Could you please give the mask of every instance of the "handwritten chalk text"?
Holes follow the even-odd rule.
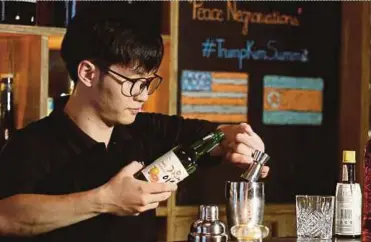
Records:
[[[269,13],[256,12],[245,10],[239,9],[235,0],[226,1],[226,9],[214,8],[209,8],[204,5],[204,1],[189,1],[192,5],[192,20],[217,22],[230,21],[238,22],[243,24],[242,31],[243,36],[248,34],[248,32],[250,23],[259,24],[281,25],[300,26],[300,22],[297,16],[287,14],[283,14],[277,11],[273,11]],[[301,15],[301,12],[297,13]]]
[[[276,47],[276,41],[272,40],[267,41],[265,48],[255,48],[255,40],[246,40],[244,48],[226,48],[225,45],[226,40],[222,38],[218,38],[214,39],[208,38],[202,44],[202,56],[206,58],[214,57],[222,59],[238,59],[238,65],[239,69],[243,69],[243,61],[246,60],[262,61],[303,62],[309,62],[308,55],[309,53],[307,49],[302,49],[297,51],[285,50],[281,50]]]

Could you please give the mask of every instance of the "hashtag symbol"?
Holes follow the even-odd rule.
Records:
[[[209,39],[208,39],[202,43],[202,48],[203,46],[202,51],[203,57],[210,57],[210,56],[214,51],[215,53],[215,47],[216,45],[214,41]]]

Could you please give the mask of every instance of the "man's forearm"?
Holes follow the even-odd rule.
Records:
[[[50,195],[22,194],[16,195],[0,200],[0,235],[23,236],[31,236],[51,231],[55,229],[63,227],[97,216],[103,209],[100,204],[99,189],[94,189],[89,191],[64,195]]]

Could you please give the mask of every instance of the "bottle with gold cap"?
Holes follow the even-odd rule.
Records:
[[[349,237],[353,238],[356,237],[360,237],[361,233],[361,229],[362,201],[362,195],[360,187],[360,184],[356,182],[356,151],[348,150],[343,151],[342,168],[342,173],[341,178],[336,187],[335,227],[335,235],[338,237]]]

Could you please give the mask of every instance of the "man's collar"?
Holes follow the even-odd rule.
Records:
[[[69,145],[76,153],[80,153],[82,149],[90,149],[99,143],[92,138],[80,129],[76,123],[64,112],[64,108],[70,96],[65,96],[56,100],[55,108],[50,115],[50,117],[57,126],[57,128],[60,133],[65,139]],[[121,143],[132,138],[132,134],[130,132],[128,127],[124,125],[116,125],[114,128],[111,136],[110,143],[115,143],[116,145]]]

